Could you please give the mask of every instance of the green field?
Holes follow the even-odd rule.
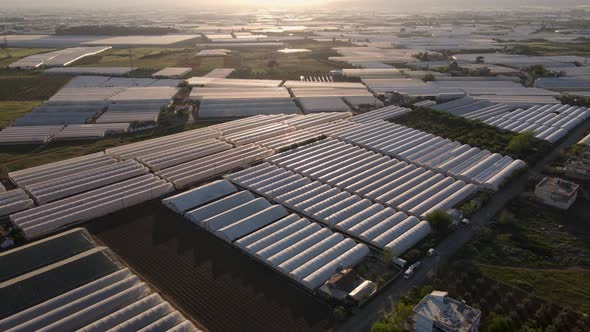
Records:
[[[516,43],[513,47],[517,54],[532,55],[555,56],[569,55],[584,56],[590,56],[590,43],[586,42],[574,43],[561,43],[549,41],[530,41],[532,42]]]
[[[235,52],[226,60],[230,67],[239,68],[229,77],[244,78],[291,79],[298,80],[303,75],[325,74],[332,70],[341,68],[339,64],[328,61],[328,57],[338,55],[335,51],[331,50],[331,44],[311,43],[299,43],[290,47],[295,48],[303,48],[311,50],[311,53],[304,53],[284,54],[273,51],[257,49],[245,50],[240,50]]]
[[[424,108],[420,108],[396,118],[394,122],[400,124],[446,138],[483,149],[502,154],[506,154],[516,158],[522,159],[532,164],[541,157],[548,148],[548,143],[533,138],[532,143],[528,148],[520,152],[511,151],[509,148],[511,141],[517,135],[510,132],[504,132],[494,127],[485,124],[479,121],[470,120],[447,113]]]
[[[55,49],[37,48],[8,48],[8,52],[11,54],[9,58],[4,51],[0,51],[0,68],[3,68],[19,59],[30,55],[49,52]]]
[[[250,48],[246,49],[233,49],[231,55],[224,57],[196,57],[195,55],[199,50],[195,48],[150,48],[112,49],[97,55],[84,58],[73,64],[74,66],[101,67],[131,66],[140,68],[134,75],[141,76],[147,76],[156,71],[166,67],[189,67],[194,69],[191,75],[197,76],[205,74],[216,68],[233,68],[237,69],[230,77],[241,78],[293,79],[298,79],[302,75],[325,73],[341,67],[337,64],[327,61],[328,57],[338,55],[331,48],[337,46],[348,45],[343,43],[322,43],[310,41],[298,41],[286,45],[286,47],[311,49],[312,53],[290,54],[277,53],[275,49]],[[268,63],[273,60],[272,64]]]
[[[0,128],[4,128],[17,118],[28,112],[32,110],[32,108],[40,104],[42,101],[0,101]]]
[[[183,48],[134,48],[130,49],[112,49],[99,54],[81,59],[71,66],[94,67],[127,67],[131,65],[142,69],[150,69],[155,71],[167,67],[184,67],[199,68],[198,58],[194,57],[197,51],[195,49]]]
[[[505,267],[481,265],[480,268],[484,276],[516,288],[525,292],[530,292],[535,296],[546,301],[570,306],[581,312],[590,313],[590,270],[581,268],[559,269],[536,269],[513,267]]]
[[[530,293],[539,298],[556,305],[566,306],[582,312],[590,312],[590,248],[590,240],[587,235],[588,217],[579,213],[585,210],[588,204],[582,197],[567,211],[558,211],[532,202],[523,197],[512,202],[496,218],[497,222],[488,228],[484,228],[462,253],[461,258],[476,265],[485,277],[518,289],[526,293]]]
[[[470,305],[482,310],[481,330],[485,331],[492,327],[498,318],[507,320],[511,328],[503,331],[529,331],[533,328],[537,331],[590,331],[590,239],[587,232],[589,220],[587,215],[580,215],[580,210],[585,212],[590,202],[579,199],[569,211],[559,211],[532,202],[529,196],[524,195],[509,203],[505,210],[495,217],[495,223],[479,230],[476,236],[435,275],[427,283],[434,289],[448,291],[451,297],[464,300]]]

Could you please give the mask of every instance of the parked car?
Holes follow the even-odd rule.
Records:
[[[421,266],[421,262],[419,261],[418,261],[413,264],[405,271],[404,276],[405,279],[409,279],[414,274],[415,270],[419,268]]]
[[[414,271],[415,270],[411,267],[409,268],[405,271],[403,278],[404,276],[404,279],[408,279],[413,275]]]

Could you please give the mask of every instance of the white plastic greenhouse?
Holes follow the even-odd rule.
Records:
[[[4,191],[0,192],[0,216],[4,216],[30,208],[35,205],[32,199],[28,196],[24,190],[20,189],[13,189],[15,190]]]
[[[219,198],[236,192],[237,188],[227,181],[222,180],[218,180],[191,190],[189,190],[162,200],[163,204],[176,212],[181,214],[188,210],[206,203],[210,202]]]
[[[173,191],[173,185],[151,174],[141,176],[89,191],[37,207],[10,215],[10,219],[13,224],[22,230],[28,239],[36,238],[67,226],[111,213],[158,197]]]
[[[464,145],[441,138],[421,131],[382,121],[372,121],[356,127],[345,130],[332,137],[379,153],[388,156],[402,159],[412,164],[441,172],[462,180],[479,185],[496,174],[501,173],[503,163],[497,164],[504,156]],[[546,135],[558,139],[566,134],[561,130],[556,130]],[[493,186],[482,187],[493,190]]]
[[[311,290],[316,289],[331,277],[332,273],[327,273],[335,263],[344,268],[354,265],[370,253],[369,249],[363,245],[358,245],[353,241],[322,227],[318,224],[302,218],[295,214],[289,214],[282,205],[272,205],[263,198],[257,198],[248,191],[242,191],[227,195],[216,195],[218,199],[211,201],[211,192],[222,192],[214,188],[230,183],[223,180],[175,196],[174,200],[182,202],[199,202],[195,209],[186,212],[185,217],[206,229],[222,239],[234,245],[264,263],[288,276],[293,270],[307,263],[306,272],[299,272],[300,278],[294,278],[296,282]],[[253,174],[248,174],[245,169],[228,177],[242,180],[253,179],[268,169],[278,169],[268,164],[263,164],[251,168]],[[340,244],[341,250],[331,251],[332,255],[318,259],[318,254]],[[195,199],[199,192],[207,199]],[[173,205],[167,203],[170,208],[179,209]],[[313,274],[306,282],[302,280]],[[351,247],[355,247],[355,251],[350,251]],[[307,264],[313,260],[313,265]]]
[[[269,198],[297,212],[323,224],[351,235],[375,246],[382,248],[420,221],[414,217],[410,218],[405,214],[354,194],[349,193],[316,181],[309,182],[305,181],[296,186],[291,186],[288,191],[281,190],[276,197],[270,192],[266,192]],[[428,178],[423,190],[418,190],[401,203],[407,203],[407,209],[414,208],[426,209],[449,198],[464,187],[464,182],[438,174],[438,176]],[[257,166],[226,176],[231,181],[245,187],[250,183],[264,181],[265,178],[271,179],[276,178],[282,174],[288,175],[293,173],[266,162]],[[243,247],[254,246],[253,250],[259,249],[254,240],[250,241],[248,235],[241,244],[239,239],[236,244]],[[456,204],[469,197],[463,194]],[[303,228],[294,226],[290,229],[294,232]],[[265,258],[264,251],[259,258]],[[379,241],[372,240],[380,237]]]
[[[252,169],[252,175],[248,175],[248,168],[240,173],[240,177],[229,175],[229,179],[236,183],[249,188],[247,183],[256,181],[266,184],[279,179],[292,177],[301,180],[292,173],[296,172],[311,179],[316,179],[316,182],[301,181],[301,186],[306,185],[305,189],[299,189],[294,185],[289,186],[290,193],[283,190],[275,195],[268,191],[262,193],[267,197],[273,198],[291,208],[317,220],[333,225],[334,223],[324,219],[346,207],[359,201],[361,197],[390,206],[407,210],[429,199],[431,195],[437,194],[436,199],[441,201],[453,194],[458,187],[454,186],[449,190],[440,190],[456,180],[417,166],[386,157],[342,142],[328,139],[267,158],[265,163]],[[335,188],[354,194],[351,198],[341,194]],[[344,197],[346,202],[334,202]],[[319,203],[318,207],[310,207]],[[275,167],[282,166],[282,170]],[[248,178],[253,176],[255,180]]]
[[[428,234],[430,233],[431,229],[430,224],[426,221],[422,221],[414,226],[402,235],[386,245],[386,248],[392,251],[394,255],[399,256],[417,243]]]
[[[35,260],[42,265],[26,268],[15,266],[9,267],[9,279],[4,282],[4,294],[12,300],[14,310],[0,320],[0,331],[82,331],[86,332],[103,331],[153,331],[168,331],[172,330],[194,332],[199,330],[171,305],[151,290],[149,286],[127,268],[122,268],[108,248],[97,246],[85,230],[78,228],[51,237],[0,253],[0,260],[12,261],[18,257],[35,255]],[[60,267],[75,271],[88,265],[78,265],[87,257],[103,257],[112,263],[93,265],[91,271],[86,271],[79,277],[70,276],[60,281],[50,280],[59,276]],[[31,277],[39,279],[34,285],[43,286],[48,283],[56,286],[50,293],[44,292],[29,292],[28,300],[19,300],[23,290],[31,282]]]

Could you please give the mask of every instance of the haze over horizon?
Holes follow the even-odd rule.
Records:
[[[293,0],[280,2],[269,0],[227,0],[215,2],[196,0],[178,0],[173,2],[162,0],[129,0],[125,1],[113,0],[92,1],[86,0],[55,0],[51,1],[41,0],[32,0],[15,4],[13,0],[0,0],[0,5],[6,9],[33,8],[43,9],[50,8],[95,9],[121,8],[130,7],[149,9],[156,7],[163,9],[169,8],[190,7],[211,9],[216,8],[224,9],[241,8],[276,9],[296,7],[301,9],[310,8],[342,9],[363,8],[370,10],[369,6],[378,6],[379,10],[394,11],[413,11],[435,9],[439,10],[444,8],[449,10],[468,9],[478,10],[485,9],[515,9],[525,7],[571,8],[577,6],[590,6],[586,0],[563,0],[559,1],[539,0],[500,0],[492,2],[481,0],[448,0],[443,3],[433,0],[400,1],[396,0],[370,0],[366,1],[348,0]]]

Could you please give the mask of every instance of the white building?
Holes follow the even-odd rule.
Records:
[[[535,186],[535,196],[546,204],[557,208],[566,210],[576,201],[579,185],[575,184],[575,183],[556,178],[547,178],[547,177]]]
[[[437,332],[441,331],[448,332],[474,332],[478,331],[481,317],[481,311],[471,307],[459,301],[453,299],[447,296],[448,292],[438,291],[433,291],[423,299],[414,309],[414,314],[415,328],[416,332],[429,332],[433,331]]]

